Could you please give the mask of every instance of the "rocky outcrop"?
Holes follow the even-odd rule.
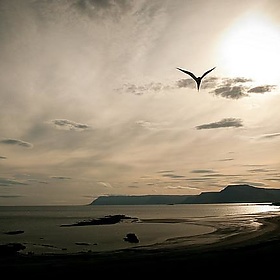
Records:
[[[124,237],[124,240],[131,243],[139,243],[139,240],[135,233],[129,233],[125,236],[127,237]]]
[[[0,245],[0,256],[9,256],[16,255],[17,252],[25,249],[27,247],[20,243],[9,243],[7,244]]]
[[[91,219],[89,220],[82,221],[78,221],[78,222],[73,224],[69,224],[61,225],[61,227],[81,226],[96,225],[102,225],[115,224],[125,220],[130,220],[128,221],[133,222],[138,221],[138,218],[135,218],[120,214],[116,214],[118,215],[109,215],[104,217]]]

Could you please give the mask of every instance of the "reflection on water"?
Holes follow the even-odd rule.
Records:
[[[279,212],[279,206],[274,206],[270,204],[251,204],[215,204],[171,205],[125,206],[44,206],[40,207],[36,206],[28,207],[0,207],[0,243],[5,244],[11,242],[17,242],[22,243],[27,247],[25,252],[46,253],[92,251],[99,251],[120,249],[134,247],[135,245],[125,241],[124,237],[129,233],[135,233],[140,241],[138,245],[142,246],[161,243],[168,239],[175,239],[181,237],[196,236],[212,232],[216,229],[211,226],[218,222],[230,222],[232,226],[240,227],[257,228],[260,224],[254,220],[254,216],[260,216]],[[139,222],[124,222],[108,225],[92,225],[73,227],[60,227],[64,224],[73,224],[83,221],[115,214],[119,214],[137,218]],[[11,235],[5,233],[15,231],[24,233]]]

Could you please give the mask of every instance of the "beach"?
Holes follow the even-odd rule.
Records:
[[[273,275],[277,272],[277,256],[280,251],[280,215],[271,213],[266,215],[260,215],[254,218],[259,225],[254,228],[244,227],[241,221],[235,222],[227,222],[211,221],[212,226],[217,229],[210,233],[187,238],[181,237],[151,246],[135,246],[135,248],[105,252],[93,252],[69,254],[64,253],[45,255],[20,254],[20,252],[11,256],[1,256],[0,268],[2,273],[7,273],[11,276],[22,276],[27,274],[31,277],[42,276],[68,276],[90,274],[102,273],[103,276],[120,275],[124,277],[142,276],[152,273],[159,276],[176,275],[193,272],[197,275],[213,275],[221,276],[221,269],[225,270],[226,275],[246,275],[250,276]]]

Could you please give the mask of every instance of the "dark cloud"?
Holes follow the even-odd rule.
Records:
[[[216,171],[205,169],[195,169],[197,170],[192,170],[191,173],[213,173]]]
[[[32,144],[21,140],[15,139],[2,139],[4,140],[0,140],[0,143],[10,145],[16,145],[28,148],[32,148],[33,146]]]
[[[140,187],[139,186],[133,185],[129,185],[128,188],[136,189]]]
[[[0,186],[5,186],[20,185],[26,185],[28,184],[18,181],[9,179],[1,178],[0,179]]]
[[[175,171],[173,170],[160,170],[162,171],[160,171],[156,172],[161,174],[162,173],[172,173]]]
[[[231,161],[235,159],[232,158],[226,158],[218,160],[219,161]]]
[[[181,79],[176,82],[176,87],[181,88],[192,88],[192,89],[196,88],[196,84],[194,80],[190,78],[186,78],[188,79]],[[201,88],[204,89],[208,88],[212,88],[216,86],[218,79],[217,77],[209,77],[204,79],[202,85],[201,83]]]
[[[202,88],[207,89],[211,89],[210,93],[224,98],[237,100],[238,99],[249,96],[249,93],[263,93],[272,91],[276,86],[274,85],[266,85],[254,87],[250,89],[247,82],[252,82],[252,80],[244,77],[228,78],[209,77],[203,80]],[[160,92],[166,90],[181,88],[186,88],[195,89],[196,85],[193,79],[189,78],[185,79],[181,79],[177,81],[172,85],[165,85],[162,83],[152,82],[147,84],[141,85],[137,85],[129,83],[125,84],[122,88],[117,89],[118,92],[125,92],[137,95],[142,95],[149,92]]]
[[[250,93],[261,93],[270,92],[277,87],[274,85],[262,85],[264,86],[259,86],[252,88],[249,90],[247,91]]]
[[[267,178],[264,180],[271,181],[278,181],[276,182],[280,181],[280,178]]]
[[[70,180],[71,178],[70,177],[60,176],[53,176],[50,178],[60,180]]]
[[[127,11],[132,7],[132,5],[131,1],[127,0],[117,0],[119,1],[113,0],[79,0],[75,3],[74,7],[79,11],[84,14],[85,14],[90,17],[92,17],[104,19],[104,17],[112,17],[112,14],[118,15],[120,16]]]
[[[241,83],[241,84],[251,82],[254,80],[242,77],[236,77],[234,78],[224,78],[222,79],[223,83],[223,84],[228,85],[236,84]]]
[[[43,184],[48,184],[48,182],[39,180],[37,179],[28,179],[29,182],[31,182]]]
[[[178,88],[195,88],[196,86],[196,85],[193,79],[181,79],[176,82],[178,83],[176,83]]]
[[[200,130],[203,129],[213,129],[217,128],[232,127],[242,127],[242,121],[240,119],[232,118],[227,118],[223,119],[221,121],[215,122],[214,122],[197,126],[196,125],[196,129]]]
[[[220,96],[225,98],[234,99],[238,99],[249,95],[247,93],[247,88],[242,84],[253,81],[251,79],[247,79],[242,77],[230,78],[223,78],[221,79],[217,77],[210,77],[203,80],[202,88],[209,88],[214,89],[209,93],[214,93],[214,95]],[[184,79],[177,81],[177,84],[176,84],[178,88],[195,88],[195,85],[193,79]]]
[[[271,172],[271,170],[270,169],[260,168],[256,168],[254,169],[247,170],[250,172],[255,173],[262,173]]]
[[[205,174],[201,176],[204,177],[210,178],[221,177],[238,177],[241,175],[233,174],[229,174],[231,175],[226,174],[222,174],[216,173],[214,174]]]
[[[117,89],[117,91],[121,93],[124,92],[133,94],[138,95],[142,95],[146,93],[157,93],[165,90],[169,90],[181,88],[186,88],[195,89],[196,85],[193,79],[180,79],[172,85],[171,84],[167,85],[164,84],[159,82],[153,82],[142,85],[137,85],[129,83],[125,84],[124,84],[122,88]],[[215,83],[213,82],[217,79],[215,78],[208,78],[210,79],[205,79],[204,83],[202,87],[202,88],[206,88],[213,87]]]
[[[137,85],[129,83],[123,85],[123,87],[119,89],[116,90],[119,92],[125,92],[137,95],[142,95],[145,93],[152,92],[156,93],[157,92],[163,91],[161,90],[171,89],[172,87],[161,84],[163,83],[156,82],[152,82],[147,84],[141,85]]]
[[[168,177],[174,179],[184,178],[186,177],[182,175],[168,174],[164,174],[161,176],[166,177]]]
[[[224,78],[222,79],[222,83],[217,85],[215,89],[210,92],[215,95],[231,99],[238,99],[249,96],[248,92],[249,93],[263,93],[272,91],[276,86],[274,85],[266,85],[254,87],[250,89],[249,90],[248,82],[252,82],[252,79],[248,79],[243,77],[238,77],[234,78]]]
[[[211,93],[224,98],[237,100],[238,99],[249,96],[249,93],[262,93],[269,92],[276,87],[273,85],[268,85],[255,87],[250,89],[242,84],[251,81],[251,80],[243,78],[227,79],[223,79],[223,83],[221,84],[218,83],[218,78],[214,77],[210,77],[209,79],[205,79],[203,82],[202,88],[209,89],[215,88],[209,92]],[[158,92],[169,89],[183,88],[187,88],[194,89],[196,85],[192,79],[180,79],[172,86],[154,82],[145,85],[139,86],[132,84],[128,84],[124,85],[122,89],[118,89],[119,92],[126,92],[131,93],[137,95],[142,95],[149,92]]]
[[[266,139],[275,138],[280,136],[280,133],[271,133],[273,134],[268,134],[261,136],[262,139]]]
[[[215,93],[213,94],[219,96],[226,98],[233,99],[240,99],[240,98],[248,96],[246,88],[242,86],[233,86],[225,85],[227,86],[222,86],[218,87],[212,91],[211,92],[211,93]]]
[[[49,122],[54,125],[55,125],[56,128],[67,130],[76,130],[80,131],[87,130],[91,128],[90,126],[86,124],[76,123],[76,122],[65,119],[56,119]]]
[[[0,159],[6,159],[6,157],[4,156],[0,156]]]

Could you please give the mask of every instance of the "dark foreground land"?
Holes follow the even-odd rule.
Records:
[[[0,267],[1,275],[6,275],[6,279],[14,276],[27,277],[33,279],[44,278],[52,278],[57,279],[63,277],[85,277],[91,279],[101,278],[108,276],[120,277],[124,278],[153,277],[182,277],[187,279],[200,276],[213,277],[223,279],[231,277],[247,278],[262,277],[274,277],[278,278],[280,271],[280,216],[263,218],[261,221],[263,225],[260,229],[254,232],[243,232],[242,229],[237,230],[235,235],[231,233],[229,237],[221,238],[217,241],[206,244],[199,244],[191,246],[178,245],[162,247],[140,248],[104,253],[93,253],[46,255],[25,255],[18,253],[11,255],[0,256]],[[220,228],[214,233],[210,233],[209,238],[224,236],[226,235]]]

